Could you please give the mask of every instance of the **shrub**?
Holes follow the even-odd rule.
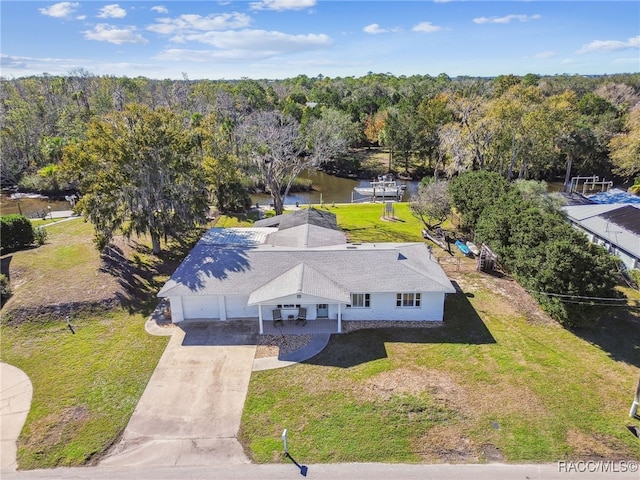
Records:
[[[48,233],[45,227],[41,226],[33,228],[34,241],[35,243],[40,246],[45,244],[48,236]]]
[[[3,304],[12,294],[12,290],[7,276],[3,274],[0,274],[0,298]]]
[[[4,215],[0,217],[0,226],[1,230],[0,245],[2,252],[6,252],[15,251],[33,244],[34,240],[34,234],[32,225],[29,219],[23,215],[15,214],[10,215]]]

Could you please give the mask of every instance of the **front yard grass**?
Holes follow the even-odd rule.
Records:
[[[241,440],[252,459],[257,462],[284,461],[280,436],[285,427],[289,432],[289,449],[294,457],[303,462],[551,462],[563,459],[640,459],[640,443],[625,427],[634,422],[627,416],[638,379],[640,318],[637,311],[623,309],[582,332],[570,332],[545,317],[522,289],[509,279],[476,273],[473,260],[450,255],[436,246],[433,252],[462,291],[447,298],[444,326],[430,328],[365,330],[334,336],[325,350],[307,362],[283,369],[253,373],[241,426]],[[395,204],[395,215],[401,221],[383,221],[381,204],[327,206],[338,216],[338,222],[353,241],[421,241],[420,226],[405,204]],[[609,341],[615,332],[616,343]]]
[[[119,309],[113,311],[75,316],[72,321],[73,335],[62,319],[26,322],[16,326],[2,325],[1,360],[25,371],[33,385],[33,400],[26,423],[18,442],[18,462],[20,469],[46,468],[87,464],[107,450],[123,431],[167,343],[167,338],[151,336],[144,331],[145,317]]]
[[[121,241],[102,258],[93,245],[93,227],[79,218],[49,226],[46,245],[3,257],[3,266],[10,274],[14,294],[2,308],[2,324],[0,328],[0,360],[22,369],[34,384],[32,405],[18,441],[18,464],[20,469],[44,468],[81,465],[93,462],[115,442],[124,429],[167,343],[167,337],[155,337],[145,333],[144,324],[152,304],[158,304],[154,294],[166,275],[158,270],[158,259],[147,254],[144,246]],[[115,298],[127,305],[127,309],[106,307],[104,302]],[[70,320],[74,333],[67,327],[63,312],[72,305]]]

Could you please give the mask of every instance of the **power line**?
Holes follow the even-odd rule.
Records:
[[[554,293],[548,292],[535,291],[527,290],[528,293],[535,294],[539,294],[554,297],[568,298],[575,299],[581,299],[603,301],[612,301],[625,302],[625,303],[629,300],[625,298],[601,297],[596,297],[575,295],[561,294]]]

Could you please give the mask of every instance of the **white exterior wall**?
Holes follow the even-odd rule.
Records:
[[[184,316],[182,306],[182,297],[171,297],[169,298],[171,313],[171,319],[172,323],[176,323],[180,322],[184,320]]]
[[[354,321],[366,320],[439,321],[443,320],[445,294],[421,292],[421,306],[412,308],[408,307],[396,307],[396,293],[386,293],[370,294],[370,308],[347,308],[341,305],[342,319]],[[201,295],[197,296],[170,297],[172,319],[174,323],[191,319],[200,319],[223,320],[237,318],[257,318],[259,314],[257,305],[253,306],[247,306],[248,296],[241,295],[224,297],[211,295]],[[328,302],[312,296],[303,296],[299,298],[294,295],[276,300],[280,304],[292,304],[307,308],[307,319],[313,321],[316,317],[316,304]],[[272,310],[278,306],[264,304],[263,309],[263,319],[272,320]],[[334,303],[328,303],[329,318],[338,319],[338,305]],[[297,315],[298,308],[283,308],[281,312],[285,320],[288,315]]]
[[[396,306],[396,293],[372,293],[370,297],[370,308],[347,308],[343,306],[342,311],[342,319],[355,321],[360,320],[394,320],[411,321],[409,320],[422,321],[428,320],[435,321],[443,321],[445,293],[431,293],[421,292],[421,306],[412,308]],[[334,313],[330,308],[330,318],[335,318],[337,311]]]
[[[212,295],[198,295],[196,296],[182,296],[182,306],[183,318],[184,320],[195,319],[220,319],[219,308],[219,303],[218,296]],[[172,300],[172,308],[173,306],[173,297]]]

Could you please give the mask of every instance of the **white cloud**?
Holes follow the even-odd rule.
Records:
[[[96,16],[99,18],[123,18],[127,16],[127,12],[117,4],[112,4],[103,7],[100,9],[100,13]]]
[[[44,72],[55,74],[65,74],[75,68],[88,65],[90,60],[84,59],[62,58],[43,57],[41,58],[33,57],[7,55],[0,52],[0,63],[5,71],[13,71],[21,76],[24,75],[40,75]]]
[[[241,50],[247,52],[260,52],[264,55],[272,55],[278,53],[286,53],[310,50],[329,47],[332,43],[331,37],[321,34],[293,35],[275,31],[255,30],[243,30],[239,31],[229,31],[219,32],[211,31],[203,33],[183,35],[171,39],[178,42],[194,41],[210,45],[223,50]]]
[[[173,48],[164,50],[153,58],[157,60],[185,63],[190,62],[200,63],[217,61],[234,62],[240,63],[249,60],[261,59],[265,57],[265,53],[255,51],[249,52],[242,50],[202,50],[180,49]]]
[[[292,10],[300,10],[312,7],[316,5],[316,0],[262,0],[257,2],[251,2],[249,7],[253,10],[273,10],[277,11]]]
[[[168,14],[169,10],[166,7],[162,6],[155,6],[151,7],[151,10],[161,14]]]
[[[93,30],[84,31],[85,38],[90,40],[103,41],[119,45],[127,43],[142,44],[148,43],[148,41],[136,32],[136,27],[129,27],[119,28],[106,24],[97,24]]]
[[[232,13],[230,14],[224,14],[203,16],[192,14],[188,14],[182,15],[176,18],[163,18],[157,19],[157,23],[148,27],[147,30],[166,35],[170,35],[202,31],[223,30],[247,27],[251,23],[251,18],[247,15],[240,13]]]
[[[415,25],[412,29],[413,31],[418,32],[432,33],[435,32],[442,30],[442,27],[435,25],[434,25],[430,22],[420,22],[419,24]]]
[[[534,55],[535,58],[545,59],[547,58],[551,58],[555,56],[556,56],[556,52],[552,51],[542,51],[544,52],[539,52]]]
[[[363,30],[366,33],[373,34],[377,34],[388,33],[388,30],[380,28],[380,27],[377,23],[373,23],[364,27]]]
[[[52,5],[47,8],[40,8],[38,9],[41,14],[57,18],[68,18],[79,8],[80,4],[76,2],[62,2]]]
[[[626,42],[614,40],[607,40],[605,41],[597,40],[585,45],[575,53],[581,54],[595,52],[606,52],[623,50],[635,48],[640,48],[640,35],[638,36],[629,38]]]
[[[474,18],[473,22],[477,24],[490,24],[488,23],[507,24],[513,21],[526,22],[533,20],[538,20],[542,18],[542,16],[538,14],[530,15],[515,14],[512,14],[501,17],[482,17]]]

